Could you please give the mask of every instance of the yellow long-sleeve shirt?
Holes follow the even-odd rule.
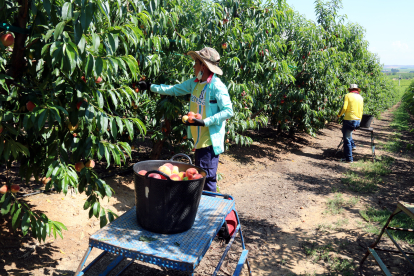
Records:
[[[349,93],[345,95],[344,103],[343,107],[338,115],[338,117],[342,116],[345,112],[345,114],[344,120],[361,120],[363,112],[363,100],[362,96],[356,93]]]

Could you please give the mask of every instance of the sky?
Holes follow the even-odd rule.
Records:
[[[375,53],[379,56],[380,62],[385,65],[414,65],[414,18],[413,14],[414,8],[414,0],[398,0],[394,1],[386,0],[342,0],[343,9],[338,12],[342,15],[347,15],[348,22],[357,23],[366,29],[365,38],[369,43],[369,51]],[[316,20],[314,0],[286,0],[287,3],[295,10],[307,18],[316,22]]]

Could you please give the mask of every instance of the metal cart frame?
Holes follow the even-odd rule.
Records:
[[[414,264],[413,260],[406,255],[414,255],[414,253],[406,252],[402,250],[402,249],[395,240],[391,234],[387,229],[399,231],[403,231],[414,232],[414,229],[407,229],[392,227],[388,226],[394,216],[401,212],[403,212],[407,215],[414,220],[414,204],[411,204],[403,202],[398,202],[395,211],[391,214],[386,223],[382,229],[376,241],[371,245],[367,248],[367,252],[363,258],[360,262],[360,272],[362,275],[362,265],[369,255],[372,255],[384,274],[385,275],[390,276],[392,275],[384,264],[379,256],[376,251],[384,251],[388,252],[399,253],[403,255],[407,261],[412,267],[414,271]],[[390,250],[377,247],[378,243],[379,243],[381,238],[384,233],[386,233],[398,250]]]
[[[238,224],[236,229],[225,249],[223,254],[215,270],[212,275],[217,275],[223,262],[229,251],[237,235],[240,235],[241,243],[243,249],[233,275],[236,276],[240,274],[244,264],[247,263],[249,274],[251,276],[250,264],[247,259],[248,252],[246,248],[238,214],[235,208],[234,200],[231,196],[203,191],[203,193],[197,213],[196,221],[191,229],[185,232],[176,234],[158,234],[147,231],[139,226],[136,220],[136,211],[134,207],[112,222],[98,231],[89,238],[89,245],[75,273],[76,276],[83,275],[104,256],[109,252],[119,255],[106,268],[100,275],[107,275],[122,261],[126,258],[133,259],[116,275],[121,275],[136,259],[145,262],[168,268],[188,272],[191,276],[201,261],[224,222],[226,217],[231,211],[235,212]],[[89,264],[83,268],[90,253],[94,247],[105,250]],[[144,237],[151,241],[141,241],[139,237]]]

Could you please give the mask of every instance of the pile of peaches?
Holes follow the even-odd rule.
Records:
[[[159,171],[169,176],[170,179],[174,181],[192,180],[204,178],[203,177],[202,175],[198,173],[197,169],[193,168],[190,168],[185,171],[180,172],[178,167],[174,166],[170,163],[165,163],[165,164],[159,167],[158,170]],[[147,176],[154,178],[167,180],[165,179],[167,178],[160,174],[156,173],[152,173]],[[142,170],[137,173],[144,176],[148,173],[147,172],[146,170]]]

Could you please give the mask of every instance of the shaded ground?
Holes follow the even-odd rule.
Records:
[[[301,134],[293,140],[270,129],[261,130],[257,133],[252,133],[253,145],[247,148],[232,147],[230,151],[220,157],[219,172],[225,177],[219,183],[221,192],[233,195],[236,201],[236,207],[240,215],[254,275],[353,275],[359,261],[366,251],[366,246],[375,241],[375,236],[365,231],[370,225],[359,215],[359,211],[371,206],[376,208],[393,210],[397,201],[402,200],[413,202],[414,182],[412,152],[402,151],[397,154],[383,151],[381,145],[385,144],[394,130],[390,129],[391,112],[385,112],[380,120],[375,120],[373,124],[377,143],[376,156],[388,156],[395,159],[391,166],[392,173],[383,177],[376,192],[364,194],[351,192],[347,184],[341,181],[351,164],[341,163],[334,154],[341,139],[340,125],[330,124],[314,138]],[[64,240],[48,238],[46,243],[40,244],[29,239],[20,240],[9,237],[0,240],[0,275],[73,275],[88,245],[88,237],[99,229],[99,222],[96,218],[88,219],[88,212],[82,209],[86,195],[39,194],[28,197],[28,201],[38,209],[45,211],[51,219],[63,222],[69,228],[64,234]],[[106,180],[117,193],[102,206],[120,215],[134,206],[133,179],[132,175],[114,177]],[[196,271],[196,275],[211,275],[225,246],[215,241]],[[185,275],[136,262],[126,270],[125,275]],[[371,158],[370,137],[368,133],[357,132],[353,135],[359,149],[353,154],[356,161]],[[387,254],[381,254],[389,269],[397,275],[413,275],[400,257],[391,257]],[[234,252],[241,251],[238,242],[229,257],[225,262],[220,274],[231,276],[238,257]],[[337,214],[327,212],[327,203],[339,194],[343,200],[342,211]],[[364,264],[365,275],[380,275],[379,269],[370,257]],[[100,261],[98,268],[107,263],[113,256],[108,256]],[[405,138],[412,140],[412,133],[407,133]],[[99,275],[97,269],[87,275]],[[138,151],[145,157],[145,147]],[[98,250],[92,252],[92,257],[99,254]],[[386,239],[383,244],[392,246]],[[242,275],[248,275],[245,268]],[[402,243],[405,248],[411,247]]]

